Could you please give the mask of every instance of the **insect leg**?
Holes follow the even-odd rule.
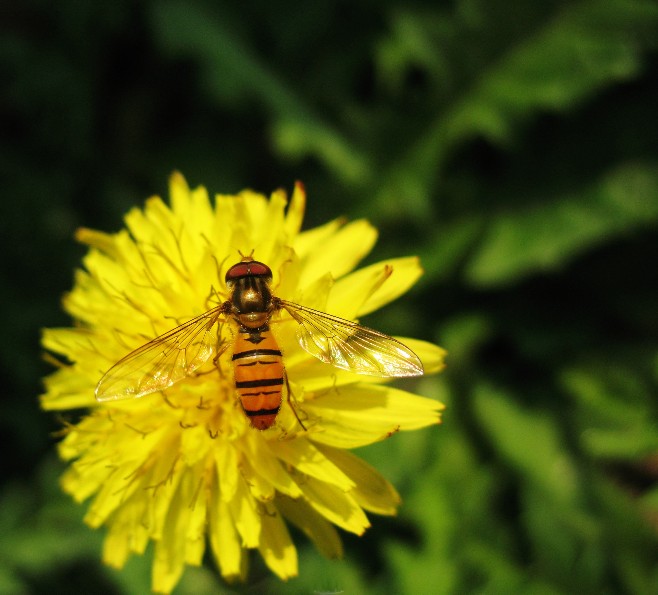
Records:
[[[224,352],[225,352],[229,345],[229,341],[222,341],[219,346],[215,355],[212,361],[215,368],[219,369],[219,359]]]
[[[290,386],[286,370],[285,371],[285,367],[283,371],[283,376],[285,381],[287,392],[287,401],[297,420],[300,425],[304,431],[308,431],[306,427],[301,420],[292,401],[295,399],[292,392]]]

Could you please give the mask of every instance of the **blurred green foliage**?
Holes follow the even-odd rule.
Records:
[[[39,358],[38,328],[69,324],[57,304],[83,251],[71,239],[77,225],[116,230],[125,211],[152,193],[166,194],[166,177],[174,168],[214,192],[233,192],[247,186],[266,192],[301,178],[309,191],[308,227],[343,214],[368,217],[380,228],[382,240],[373,259],[413,252],[422,257],[427,273],[417,290],[367,321],[388,332],[425,337],[450,350],[449,369],[440,377],[422,379],[416,390],[448,403],[444,426],[394,438],[361,451],[397,485],[405,501],[397,519],[376,518],[364,538],[346,537],[346,560],[326,561],[300,536],[300,577],[284,585],[273,579],[256,559],[248,586],[221,586],[211,566],[188,570],[177,593],[612,593],[658,594],[658,51],[658,5],[650,0],[548,1],[490,0],[275,3],[165,0],[92,2],[34,0],[3,7],[0,23],[2,220],[2,393],[0,517],[0,593],[82,592],[141,593],[148,589],[148,559],[137,558],[120,574],[99,566],[101,536],[81,525],[82,509],[57,492],[51,432],[60,424],[38,411],[39,378],[50,370]]]

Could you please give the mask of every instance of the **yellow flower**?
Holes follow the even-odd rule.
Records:
[[[65,360],[47,380],[42,405],[46,410],[90,409],[79,422],[68,426],[58,451],[71,464],[62,479],[63,489],[79,501],[92,498],[85,520],[91,527],[108,526],[102,560],[120,569],[132,553],[142,554],[151,539],[155,544],[151,581],[155,592],[170,593],[188,565],[201,565],[207,539],[222,576],[227,580],[245,579],[249,549],[257,549],[270,570],[283,580],[297,575],[297,556],[286,523],[298,526],[328,558],[343,553],[336,526],[359,535],[370,525],[364,511],[393,515],[400,500],[395,490],[376,470],[346,450],[381,440],[400,430],[411,430],[438,423],[442,404],[384,385],[381,379],[335,368],[311,356],[297,343],[295,322],[283,312],[272,317],[272,328],[284,357],[295,410],[285,400],[273,426],[263,432],[252,428],[236,400],[229,345],[235,326],[221,318],[213,328],[216,356],[179,382],[142,398],[97,402],[93,391],[105,371],[129,352],[174,327],[222,303],[228,297],[223,274],[245,254],[269,265],[273,273],[272,290],[280,298],[354,321],[405,293],[422,273],[417,258],[399,258],[351,272],[374,245],[377,233],[365,220],[347,224],[337,221],[300,233],[305,201],[303,186],[297,184],[286,213],[286,193],[275,191],[269,199],[248,190],[235,196],[217,195],[214,209],[204,188],[190,190],[180,173],[172,175],[170,208],[158,196],[148,200],[144,210],[132,209],[125,218],[127,229],[112,235],[86,229],[79,230],[78,239],[91,247],[63,305],[76,321],[75,328],[45,330],[42,345]],[[444,350],[428,343],[405,338],[401,340],[418,354],[427,374],[443,368]]]

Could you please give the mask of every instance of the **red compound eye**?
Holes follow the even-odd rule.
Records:
[[[230,267],[226,274],[225,280],[227,283],[245,277],[272,277],[271,269],[266,265],[258,261],[251,260],[249,261],[243,261]]]
[[[272,276],[271,270],[268,266],[263,263],[257,261],[253,261],[247,264],[249,269],[249,275],[260,276]]]

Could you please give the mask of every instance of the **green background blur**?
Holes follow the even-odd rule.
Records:
[[[78,226],[118,231],[125,211],[155,192],[166,196],[168,173],[179,168],[191,184],[228,194],[248,186],[265,192],[303,180],[310,196],[306,228],[341,215],[369,218],[382,232],[371,261],[397,255],[420,254],[427,273],[411,293],[365,322],[390,333],[419,336],[449,349],[449,368],[441,376],[422,379],[413,390],[447,403],[444,425],[400,436],[360,451],[396,485],[405,500],[397,519],[372,517],[373,527],[362,539],[345,534],[346,560],[326,561],[299,534],[300,577],[282,585],[254,558],[248,585],[229,588],[221,583],[212,564],[187,571],[176,593],[531,593],[658,594],[658,5],[653,1],[609,0],[571,2],[512,0],[309,2],[57,1],[6,2],[0,10],[0,150],[2,271],[0,557],[0,593],[147,593],[150,557],[134,558],[120,574],[99,564],[102,534],[82,525],[83,509],[58,492],[54,434],[61,422],[37,409],[42,377],[52,369],[40,359],[39,328],[70,324],[58,304],[84,251],[71,237]]]

